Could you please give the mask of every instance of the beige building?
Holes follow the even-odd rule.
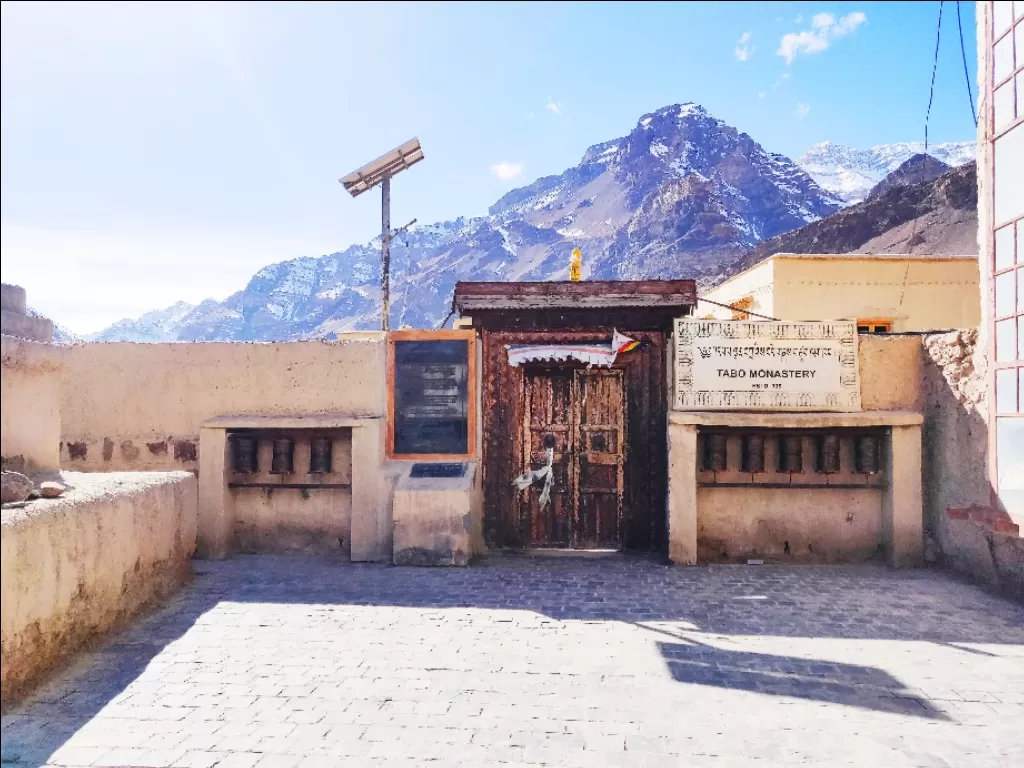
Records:
[[[722,319],[747,319],[746,310],[754,320],[759,315],[793,321],[824,320],[857,320],[860,331],[872,333],[943,330],[978,326],[980,319],[979,275],[978,259],[974,257],[942,257],[918,255],[822,254],[776,254],[731,278],[706,294],[696,310],[699,317]]]

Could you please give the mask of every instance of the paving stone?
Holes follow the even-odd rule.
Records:
[[[224,562],[196,562],[197,579],[165,608],[78,659],[2,719],[3,765],[219,768],[350,766],[600,766],[869,766],[939,768],[1023,764],[1018,727],[1024,716],[1024,608],[933,570],[895,571],[882,567],[668,567],[648,559],[559,560],[495,558],[463,571],[343,564],[327,558],[240,556]]]

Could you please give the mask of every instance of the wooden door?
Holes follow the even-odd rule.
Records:
[[[549,445],[554,449],[552,469],[553,478],[549,502],[545,506],[541,503],[544,481],[538,481],[521,493],[521,523],[525,527],[521,539],[533,547],[568,547],[570,543],[570,522],[573,504],[570,474],[572,470],[572,419],[573,381],[572,370],[555,372],[526,372],[524,382],[524,421],[523,428],[524,468],[538,470],[547,465],[547,449]]]
[[[540,479],[522,493],[520,503],[521,523],[524,527],[522,539],[534,547],[621,548],[624,483],[624,418],[623,379],[621,370],[565,370],[526,372],[524,376],[523,467],[538,471],[548,464],[547,449],[552,448],[552,482],[549,503],[542,504],[544,481]]]
[[[623,379],[621,370],[579,370],[574,372],[575,408],[575,442],[573,454],[575,465],[572,473],[575,489],[575,523],[573,527],[573,546],[580,548],[620,548],[622,541],[623,494],[624,490],[624,435]]]

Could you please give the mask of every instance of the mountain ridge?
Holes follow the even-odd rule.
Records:
[[[583,279],[627,279],[693,277],[703,284],[718,280],[727,266],[767,239],[798,229],[841,210],[845,202],[816,183],[811,175],[785,156],[768,151],[749,136],[688,101],[643,114],[628,135],[587,147],[577,165],[507,192],[490,207],[487,215],[418,226],[397,237],[392,246],[392,326],[435,327],[448,315],[451,293],[457,280],[530,280],[565,279],[570,248],[579,246],[584,252]],[[277,262],[260,269],[241,290],[221,302],[210,299],[193,306],[182,303],[132,319],[123,320],[93,336],[95,340],[167,341],[178,340],[280,340],[325,337],[337,332],[379,327],[379,242],[378,238],[328,255]],[[881,155],[895,158],[914,145],[909,142]]]
[[[926,154],[952,167],[959,166],[974,160],[976,149],[975,141],[939,143],[926,148],[925,142],[904,142],[879,145],[863,150],[832,142],[827,141],[813,145],[795,160],[819,185],[847,204],[861,202],[870,192],[872,188],[914,155]]]
[[[726,271],[730,276],[752,266],[770,256],[779,253],[812,253],[841,255],[847,253],[884,254],[916,253],[936,256],[977,255],[977,190],[976,167],[973,162],[949,170],[935,178],[915,183],[895,184],[874,197],[843,209],[830,217],[764,241],[728,265]],[[939,231],[944,227],[955,227],[957,232]]]

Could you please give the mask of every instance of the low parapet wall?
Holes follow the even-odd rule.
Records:
[[[63,498],[37,500],[22,508],[4,508],[2,515],[2,701],[5,706],[64,658],[90,641],[172,594],[189,579],[196,536],[198,491],[195,475],[185,472],[153,473],[63,474],[69,489]]]

